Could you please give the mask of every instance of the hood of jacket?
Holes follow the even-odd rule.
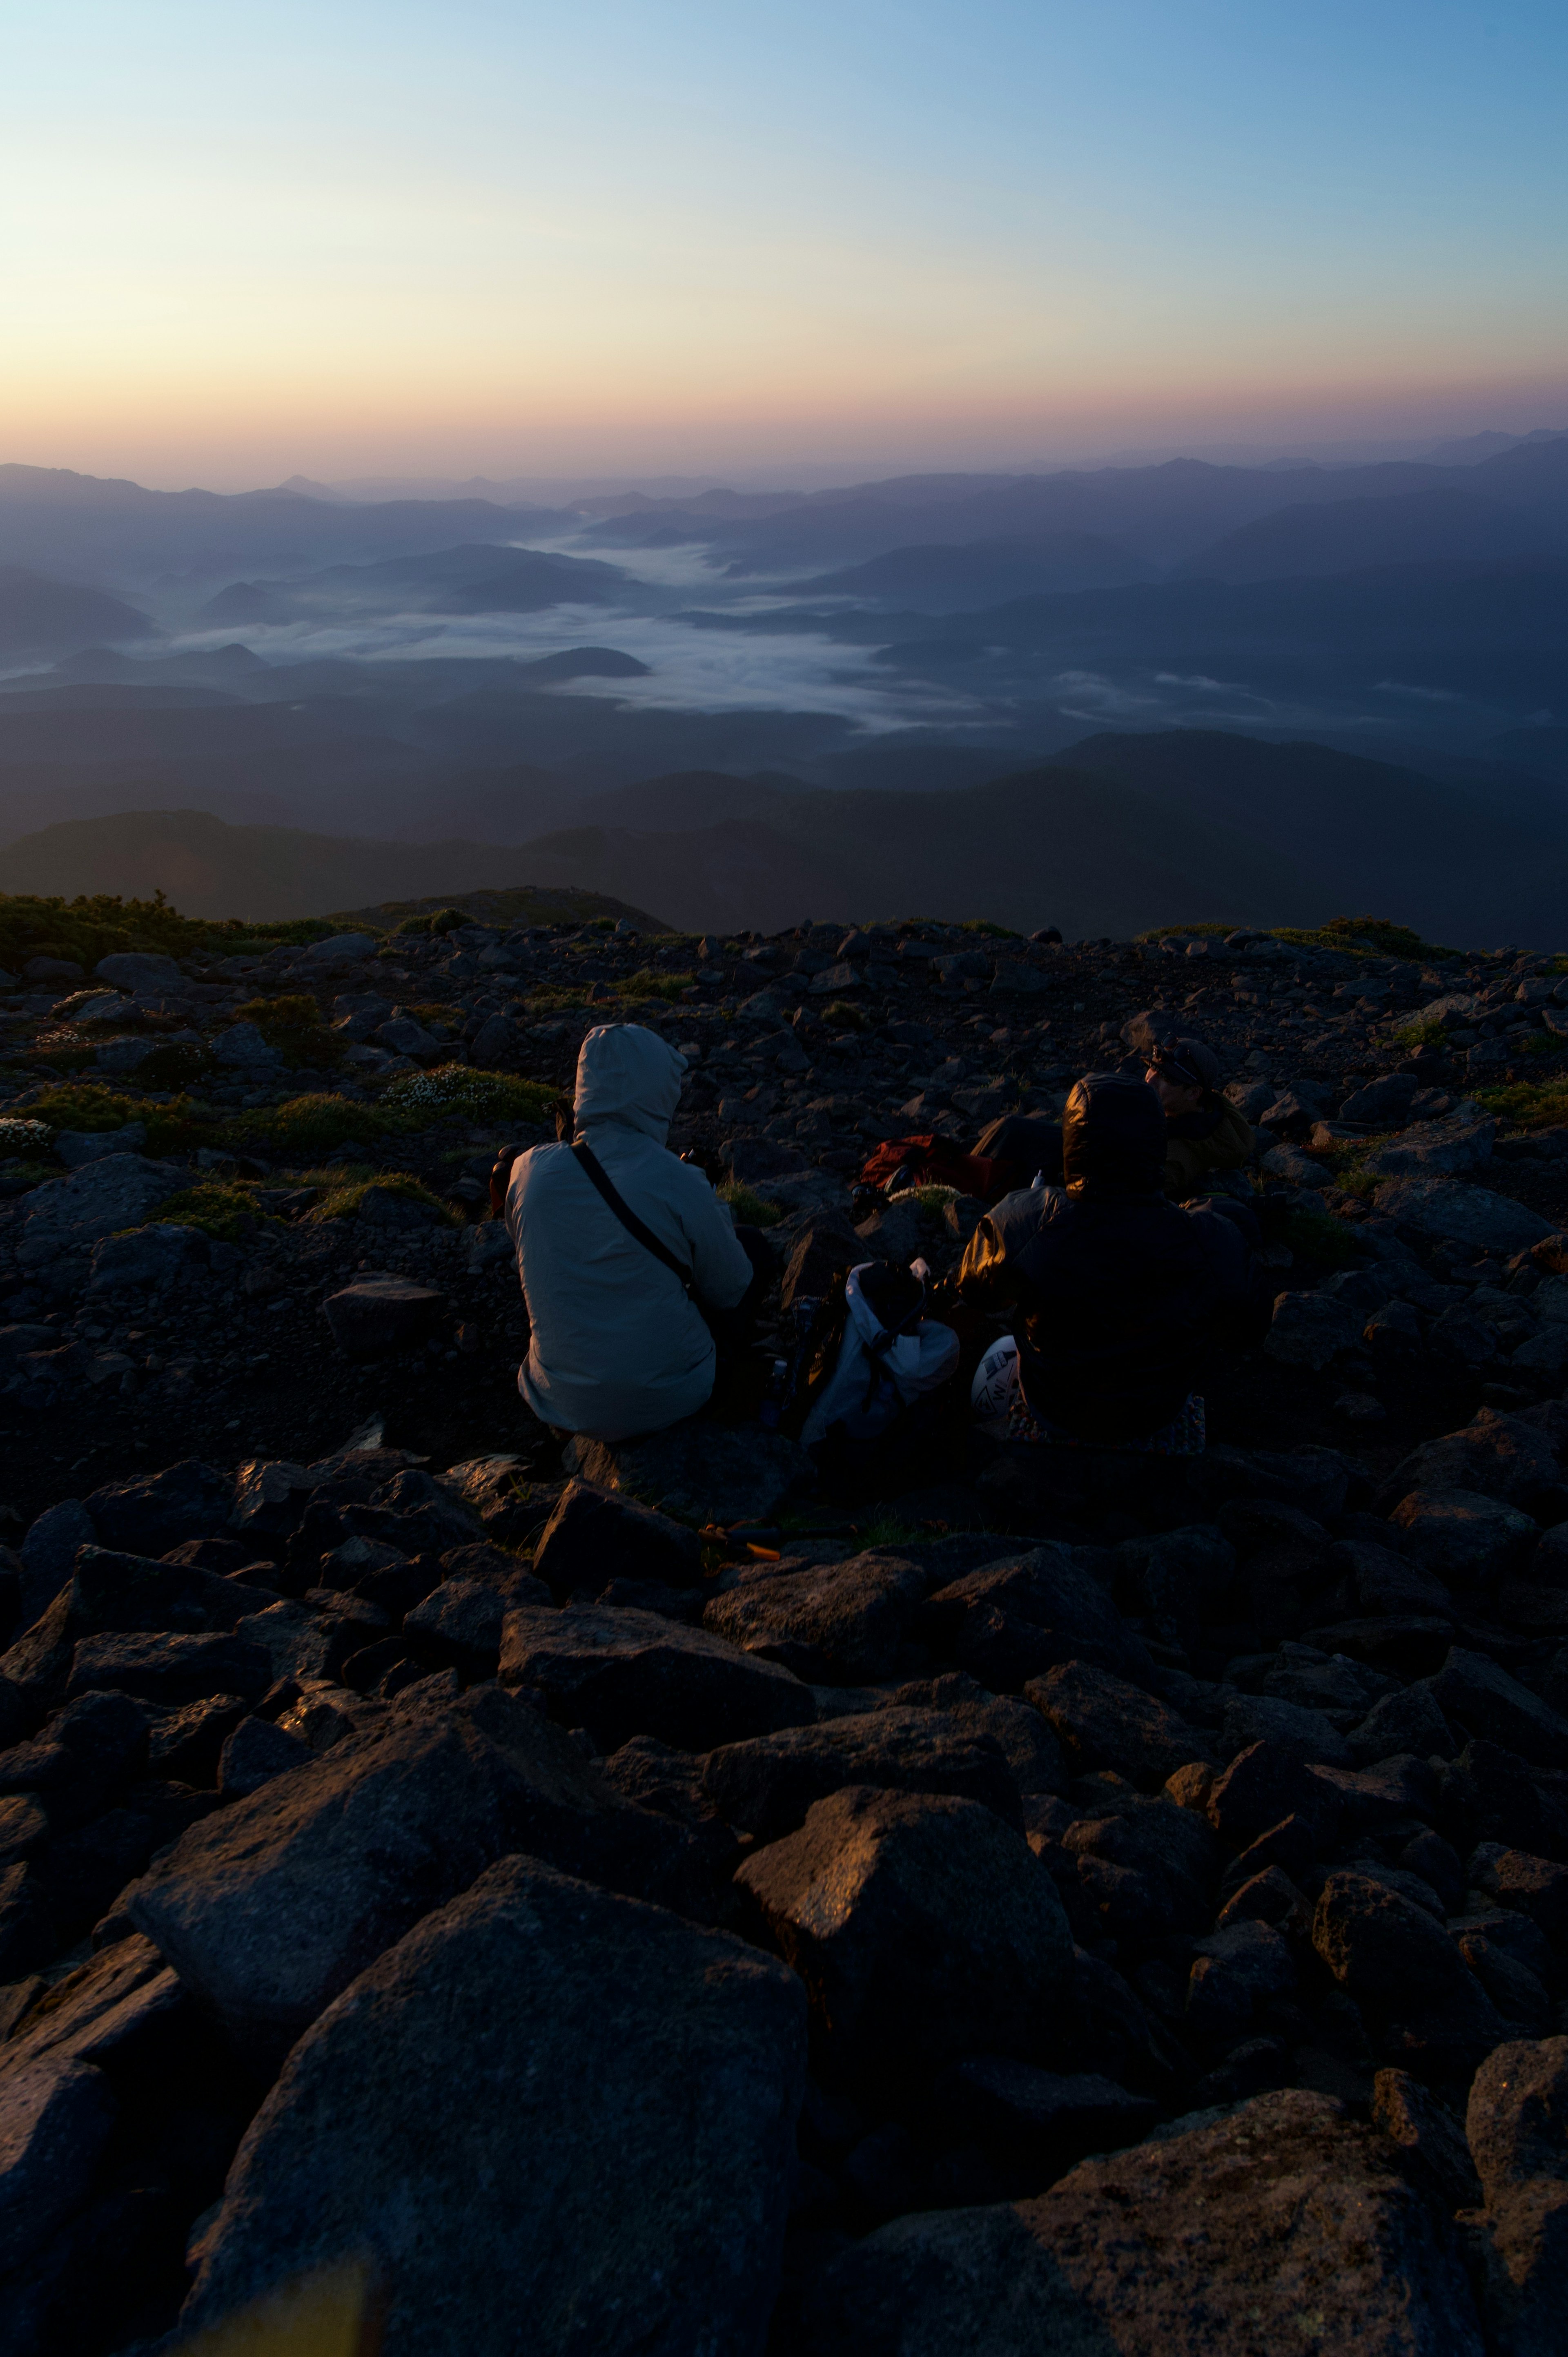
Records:
[[[1063,1124],[1063,1157],[1068,1194],[1076,1200],[1158,1194],[1162,1191],[1167,1146],[1167,1122],[1155,1092],[1140,1078],[1102,1073],[1088,1075],[1076,1085],[1069,1099]]]
[[[575,1121],[579,1134],[605,1123],[617,1123],[664,1145],[680,1097],[687,1060],[655,1032],[638,1025],[618,1024],[596,1027],[583,1039],[575,1076]]]

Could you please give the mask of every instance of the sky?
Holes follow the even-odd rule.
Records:
[[[306,476],[703,473],[1047,465],[1123,447],[1438,436],[1568,425],[1568,16],[1560,0],[802,0],[767,9],[746,0],[276,0],[249,10],[178,0],[15,0],[0,18],[1,459],[229,490]]]

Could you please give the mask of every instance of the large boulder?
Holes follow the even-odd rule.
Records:
[[[1530,1517],[1500,1499],[1464,1489],[1414,1489],[1401,1499],[1391,1520],[1402,1534],[1407,1560],[1455,1588],[1486,1586],[1524,1560],[1535,1545],[1540,1533]]]
[[[1568,1769],[1568,1720],[1485,1654],[1454,1646],[1431,1683],[1431,1690],[1445,1717],[1457,1722],[1466,1732],[1544,1769]]]
[[[1451,1178],[1402,1177],[1385,1179],[1376,1189],[1377,1212],[1433,1239],[1454,1241],[1507,1255],[1527,1249],[1552,1232],[1551,1223],[1521,1204],[1488,1189]]]
[[[1525,1418],[1483,1408],[1468,1426],[1417,1445],[1383,1482],[1379,1497],[1386,1508],[1416,1490],[1455,1490],[1482,1494],[1526,1507],[1541,1494],[1555,1492],[1563,1480],[1552,1435]]]
[[[689,1628],[643,1609],[586,1605],[564,1609],[520,1608],[507,1617],[499,1669],[501,1682],[537,1694],[552,1716],[570,1727],[585,1727],[602,1751],[612,1751],[635,1735],[651,1735],[679,1749],[700,1751],[816,1718],[811,1692],[785,1668],[743,1651],[704,1630]]]
[[[1373,1178],[1455,1175],[1477,1171],[1491,1162],[1497,1122],[1463,1107],[1449,1116],[1420,1123],[1397,1142],[1374,1148],[1364,1159],[1363,1169]]]
[[[577,1480],[567,1483],[534,1546],[534,1571],[556,1594],[596,1595],[616,1579],[651,1580],[679,1587],[694,1584],[702,1576],[702,1544],[697,1532],[632,1500]]]
[[[991,1809],[973,1800],[851,1786],[811,1807],[800,1830],[751,1856],[736,1877],[782,1953],[806,1983],[816,2023],[832,2070],[885,2085],[937,2069],[969,2051],[1036,2054],[1050,2041],[1052,2008],[1063,2003],[1072,1981],[1072,1941],[1051,1874]]]
[[[84,1502],[100,1543],[105,1547],[145,1556],[159,1556],[188,1540],[215,1536],[223,1531],[233,1504],[232,1485],[227,1477],[198,1460],[188,1458],[151,1475],[138,1476],[93,1491]]]
[[[1400,2169],[1391,2146],[1330,2097],[1299,2089],[1270,2093],[1113,2156],[1085,2160],[1037,2201],[900,2217],[837,2255],[815,2280],[807,2301],[800,2352],[807,2357],[1256,2357],[1364,2351],[1378,2357],[1481,2357],[1482,2344],[1468,2285],[1448,2238]]]
[[[1450,2050],[1479,2055],[1502,2034],[1503,2025],[1479,1983],[1434,1913],[1383,1881],[1348,1868],[1330,1873],[1318,1898],[1313,1920],[1313,1943],[1319,1958],[1343,1989],[1376,2019],[1398,2025],[1412,2050]]]
[[[1487,2205],[1480,2226],[1486,2261],[1482,2301],[1497,2344],[1512,2357],[1554,2357],[1563,2347],[1564,2306],[1568,2301],[1568,2038],[1559,2036],[1538,2042],[1516,2041],[1498,2046],[1481,2065],[1470,2087],[1466,2132]]]
[[[817,1477],[813,1460],[796,1441],[756,1427],[732,1428],[699,1419],[691,1419],[641,1438],[608,1443],[576,1435],[567,1445],[563,1458],[566,1470],[602,1489],[627,1491],[678,1519],[701,1525],[768,1520],[790,1497],[812,1490]]]
[[[963,1733],[940,1710],[891,1707],[832,1718],[818,1726],[798,1727],[713,1749],[702,1765],[702,1793],[723,1820],[768,1842],[799,1827],[813,1803],[851,1784],[893,1790],[959,1795],[982,1802],[1020,1834],[1024,1828],[1019,1797],[1000,1746],[990,1736]]]
[[[884,1683],[893,1675],[909,1620],[925,1595],[926,1581],[918,1565],[894,1555],[870,1553],[844,1561],[778,1575],[760,1566],[707,1604],[703,1614],[703,1626],[749,1652],[782,1663],[806,1681],[827,1685]]]
[[[422,1342],[429,1334],[445,1298],[438,1290],[406,1278],[387,1275],[369,1275],[358,1277],[328,1298],[323,1307],[335,1342],[349,1358],[371,1357]]]
[[[1105,1588],[1062,1547],[1045,1546],[977,1568],[937,1591],[921,1619],[922,1631],[983,1684],[999,1692],[1020,1692],[1028,1681],[1064,1663],[1081,1663],[1133,1678],[1153,1669],[1146,1649],[1121,1618]]]
[[[675,1828],[613,1795],[575,1746],[534,1710],[493,1688],[478,1687],[446,1716],[390,1720],[384,1729],[349,1737],[311,1764],[277,1777],[192,1830],[151,1867],[126,1900],[128,1915],[244,2046],[275,2057],[352,1978],[427,1912],[452,1899],[499,1856],[522,1848],[562,1867],[624,1887],[653,1888],[682,1843]]]
[[[521,2346],[613,2356],[751,2357],[762,2347],[777,2287],[805,2069],[805,2008],[794,1976],[756,1950],[512,1857],[415,1929],[354,1982],[298,2044],[240,2147],[181,2322],[199,2333],[307,2275],[369,2260],[384,2285],[383,2357],[512,2357]]]
[[[1060,1664],[1026,1685],[1025,1695],[1049,1724],[1079,1774],[1109,1768],[1144,1789],[1155,1790],[1180,1767],[1195,1761],[1215,1762],[1214,1742],[1192,1729],[1164,1702],[1105,1671],[1075,1660]]]
[[[135,1155],[122,1155],[87,1165],[60,1178],[45,1181],[28,1194],[16,1254],[23,1267],[40,1266],[63,1254],[87,1250],[107,1235],[142,1225],[167,1197],[188,1184],[188,1175],[178,1168]]]

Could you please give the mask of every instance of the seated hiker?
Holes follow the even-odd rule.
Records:
[[[1193,1382],[1210,1342],[1253,1343],[1266,1330],[1272,1286],[1253,1271],[1243,1206],[1230,1218],[1203,1205],[1182,1211],[1165,1194],[1166,1125],[1155,1091],[1130,1074],[1091,1074],[1078,1083],[1069,1099],[1063,1128],[1064,1189],[1025,1189],[1004,1198],[981,1220],[966,1250],[957,1280],[961,1297],[983,1307],[1016,1308],[1017,1334],[988,1351],[974,1383],[973,1401],[982,1420],[1016,1438],[1188,1452],[1202,1446],[1202,1404],[1192,1396]]]
[[[1150,1050],[1144,1078],[1158,1098],[1165,1116],[1166,1144],[1165,1183],[1166,1191],[1179,1201],[1197,1192],[1206,1173],[1244,1167],[1251,1156],[1255,1135],[1235,1106],[1218,1092],[1219,1060],[1206,1044],[1192,1039],[1183,1039]]]
[[[742,1343],[746,1318],[766,1285],[772,1260],[758,1231],[737,1228],[703,1170],[671,1153],[665,1143],[686,1068],[684,1059],[653,1031],[636,1025],[608,1025],[590,1030],[580,1049],[576,1073],[574,1141],[503,1153],[491,1181],[492,1200],[503,1213],[513,1242],[532,1336],[517,1384],[532,1411],[550,1426],[610,1440],[659,1430],[701,1410],[714,1390],[717,1362],[714,1327],[730,1348]]]

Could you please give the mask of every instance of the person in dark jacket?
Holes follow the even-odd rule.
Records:
[[[1004,1197],[980,1221],[963,1257],[958,1284],[964,1297],[988,1307],[1015,1306],[1019,1314],[1013,1371],[999,1343],[982,1363],[999,1402],[1007,1392],[1038,1429],[1021,1436],[1113,1447],[1158,1446],[1168,1432],[1172,1448],[1186,1448],[1180,1428],[1201,1430],[1201,1412],[1189,1396],[1206,1350],[1215,1340],[1242,1347],[1262,1338],[1270,1308],[1266,1277],[1254,1272],[1243,1207],[1180,1209],[1165,1193],[1166,1120],[1155,1090],[1130,1074],[1091,1074],[1078,1083],[1069,1099],[1063,1128],[1064,1188],[1026,1189]]]
[[[1165,1191],[1180,1201],[1198,1191],[1208,1173],[1240,1168],[1251,1157],[1255,1134],[1238,1110],[1219,1092],[1219,1061],[1214,1051],[1197,1039],[1185,1038],[1154,1048],[1147,1061],[1144,1079],[1160,1102],[1166,1122]]]

